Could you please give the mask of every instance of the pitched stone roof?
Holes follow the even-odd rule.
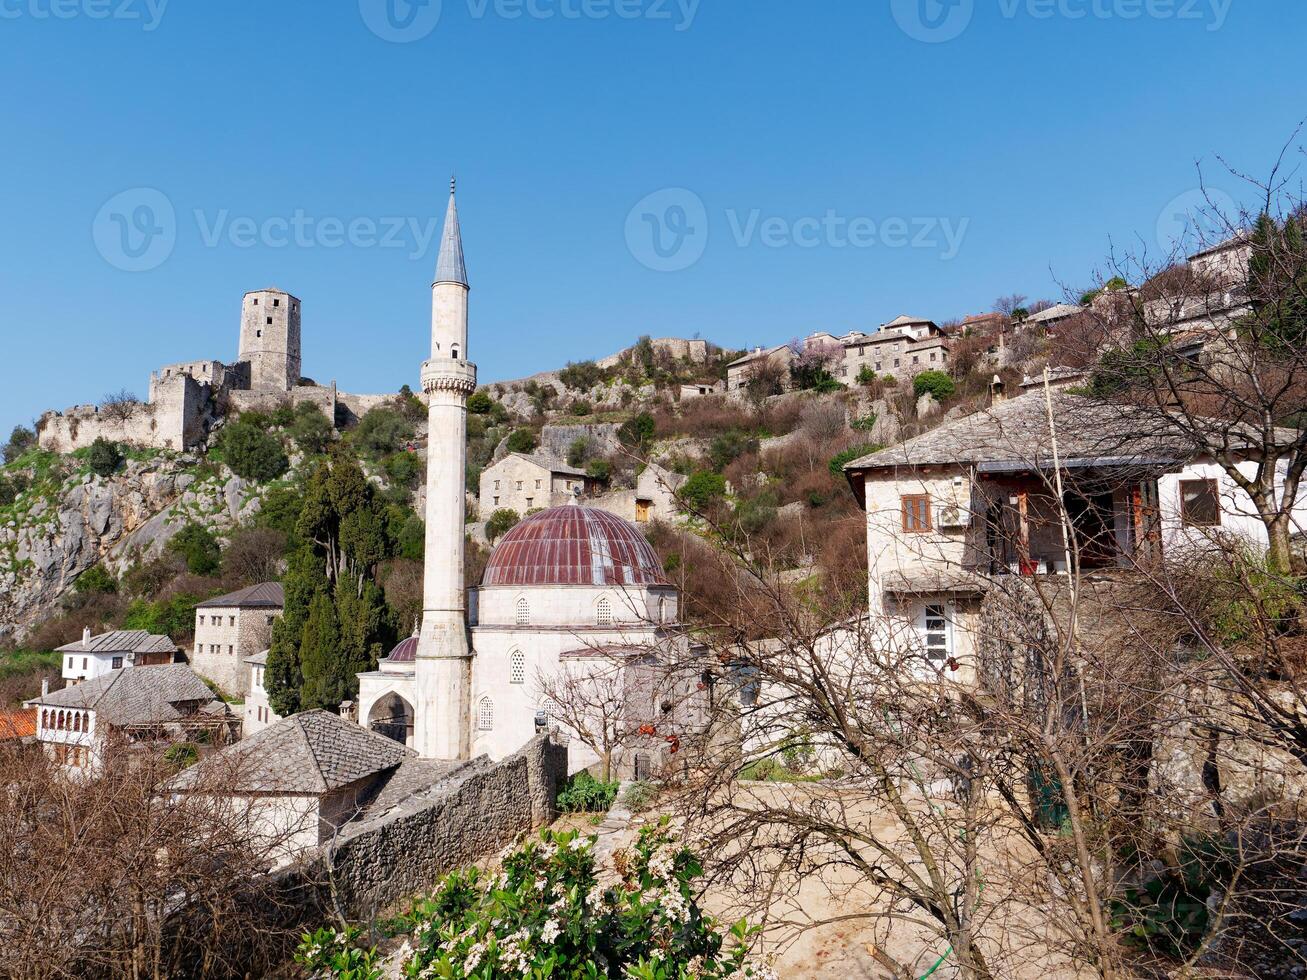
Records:
[[[512,453],[508,455],[524,459],[550,471],[551,473],[585,478],[589,475],[585,471],[568,465],[554,458],[541,454]]]
[[[86,682],[45,695],[33,702],[42,706],[75,708],[95,711],[99,720],[117,726],[138,725],[174,721],[191,716],[196,710],[207,711],[213,706],[218,713],[226,713],[226,707],[197,674],[184,664],[124,668],[114,670]]]
[[[257,666],[266,666],[268,657],[270,650],[263,650],[256,654],[243,659],[245,663]]]
[[[293,795],[321,795],[401,764],[416,754],[399,743],[323,710],[298,713],[226,748],[179,775],[169,786],[180,791],[198,787],[209,777],[220,780],[225,788],[233,792]]]
[[[59,647],[56,652],[67,653],[175,653],[178,647],[168,636],[151,634],[144,630],[128,631],[119,630],[106,633]]]
[[[283,586],[278,582],[268,582],[248,587],[198,604],[196,608],[284,608],[285,602]]]
[[[760,359],[772,356],[788,349],[788,344],[782,344],[777,346],[766,348],[761,348],[747,353],[729,364],[728,368],[742,365]]]
[[[892,328],[901,326],[929,324],[933,326],[933,322],[927,318],[915,317],[904,314],[897,317],[885,325],[885,328]]]
[[[1053,452],[1043,391],[1033,391],[974,414],[941,425],[927,433],[849,463],[846,472],[946,464],[1003,463],[1040,467],[1051,465]],[[1068,466],[1078,460],[1103,459],[1118,465],[1155,460],[1179,461],[1190,457],[1190,446],[1178,432],[1165,430],[1155,415],[1142,409],[1108,403],[1059,391],[1052,396],[1060,459]]]
[[[1085,307],[1069,304],[1058,304],[1026,318],[1025,323],[1038,323],[1067,318],[1083,311]]]

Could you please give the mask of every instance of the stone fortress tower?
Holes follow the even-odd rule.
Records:
[[[275,287],[247,293],[243,298],[238,361],[249,363],[250,391],[289,391],[297,386],[301,377],[301,300]]]
[[[424,591],[424,611],[414,664],[415,708],[414,747],[423,758],[460,759],[470,757],[472,661],[464,594],[467,398],[476,390],[476,366],[467,360],[469,292],[455,198],[453,181],[432,289],[432,356],[422,366],[421,384],[429,399],[429,424]]]

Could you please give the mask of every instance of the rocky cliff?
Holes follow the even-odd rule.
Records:
[[[60,599],[83,573],[100,562],[117,575],[137,560],[157,557],[171,538],[189,522],[201,523],[221,534],[258,509],[260,499],[254,489],[221,467],[201,464],[195,456],[167,454],[127,461],[111,478],[96,476],[74,458],[43,454],[27,467],[12,471],[28,486],[9,507],[0,508],[0,642],[17,640],[56,610]]]

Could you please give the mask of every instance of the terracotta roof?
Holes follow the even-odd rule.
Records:
[[[248,587],[198,604],[196,608],[283,608],[285,604],[284,591],[280,582],[269,582]]]
[[[548,586],[569,585],[592,586],[652,586],[669,584],[654,549],[634,525],[606,511],[573,505],[552,508],[528,517],[505,534],[492,553],[482,579],[482,586]]]
[[[119,630],[106,633],[91,637],[89,641],[80,640],[57,648],[57,653],[175,653],[178,647],[168,636],[151,634],[144,630],[128,631]]]
[[[223,782],[225,788],[235,792],[304,795],[321,795],[380,772],[394,768],[416,754],[399,743],[325,711],[317,710],[295,714],[226,748],[179,775],[169,786],[177,791],[195,788],[211,775]]]
[[[33,702],[41,706],[78,708],[95,711],[100,720],[113,725],[139,725],[179,720],[216,703],[220,714],[226,708],[199,676],[184,664],[116,669],[81,684],[42,696]]]
[[[18,740],[35,736],[37,727],[37,708],[32,708],[6,711],[0,711],[0,742]]]

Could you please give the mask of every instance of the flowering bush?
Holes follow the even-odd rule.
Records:
[[[690,885],[703,871],[695,855],[673,842],[665,823],[643,830],[632,851],[615,855],[617,874],[612,882],[600,882],[593,853],[594,837],[549,832],[503,855],[501,872],[492,878],[473,868],[448,875],[434,896],[417,904],[405,919],[414,951],[403,967],[403,975],[412,980],[487,980],[506,977],[571,980],[717,980],[728,977],[774,979],[774,972],[746,963],[747,943],[753,932],[742,919],[724,936],[716,920],[701,912]],[[343,977],[323,955],[299,961],[332,976]],[[317,948],[330,949],[332,943],[318,940]]]
[[[306,966],[315,975],[335,977],[339,980],[381,980],[383,974],[378,965],[378,958],[375,950],[362,948],[359,944],[361,931],[353,926],[343,930],[321,929],[311,935],[304,935],[297,950],[296,961]]]

